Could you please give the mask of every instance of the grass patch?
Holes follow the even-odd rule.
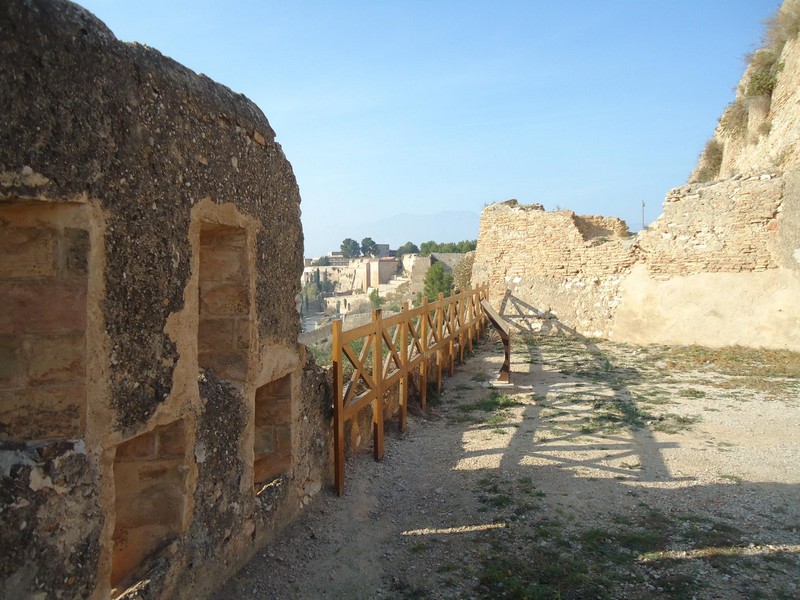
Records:
[[[672,413],[659,416],[651,425],[652,430],[660,432],[673,434],[690,429],[692,425],[700,421],[702,417],[696,416],[685,416]]]

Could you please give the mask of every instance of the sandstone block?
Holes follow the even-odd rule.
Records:
[[[24,372],[23,363],[21,359],[20,344],[20,339],[15,336],[0,336],[0,389],[4,389],[20,387],[23,383],[23,376]]]
[[[287,453],[291,451],[291,431],[288,425],[275,426],[275,433],[276,451],[283,453]]]
[[[83,331],[86,326],[86,287],[84,283],[20,282],[4,282],[0,288],[0,305],[3,309],[0,313],[0,334],[49,333],[61,333]]]
[[[185,454],[186,441],[185,436],[185,429],[182,421],[176,421],[175,423],[157,428],[156,432],[158,440],[158,449],[157,453],[160,458],[183,458]]]
[[[273,454],[256,459],[254,463],[254,483],[262,483],[270,480],[288,471],[291,465],[291,455]]]
[[[65,274],[70,277],[76,277],[85,276],[88,270],[89,236],[87,231],[78,229],[66,229],[63,234],[62,247],[62,255],[61,260]]]
[[[247,275],[245,257],[245,247],[216,247],[200,253],[200,271],[203,281],[226,281],[245,282]]]
[[[201,319],[199,323],[198,340],[198,350],[201,352],[213,352],[221,349],[228,350],[232,350],[236,349],[234,329],[236,323],[235,319],[227,317],[221,318],[208,318]]]
[[[56,273],[56,259],[57,233],[54,229],[7,226],[0,226],[0,279],[25,279],[53,277]]]
[[[232,381],[244,381],[246,377],[247,365],[247,354],[244,352],[201,352],[198,356],[199,365],[203,368],[207,368],[212,369],[217,376],[222,379]]]
[[[85,337],[83,333],[76,333],[51,336],[29,336],[24,343],[28,381],[28,385],[71,382],[78,383],[82,382],[85,376]]]
[[[247,286],[232,284],[212,284],[201,285],[201,304],[200,313],[202,317],[243,316],[247,316],[249,307],[249,292]]]
[[[0,438],[18,441],[82,437],[85,425],[85,410],[86,394],[84,386],[47,386],[4,391],[0,392]]]
[[[254,453],[256,457],[258,457],[270,454],[275,451],[275,438],[273,428],[268,426],[264,427],[256,426],[254,433]]]
[[[147,459],[151,459],[155,457],[156,437],[154,432],[147,432],[122,443],[117,447],[115,460],[120,460],[124,459],[128,460]]]

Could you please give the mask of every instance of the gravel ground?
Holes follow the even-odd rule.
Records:
[[[487,341],[446,383],[430,415],[411,417],[403,437],[389,424],[384,461],[377,463],[366,452],[348,460],[345,496],[338,498],[329,490],[321,493],[304,514],[215,595],[216,600],[318,598],[799,598],[800,594],[800,357],[791,354],[638,347],[575,338],[543,337],[518,338],[514,348],[511,387],[490,387],[503,355],[498,346]]]

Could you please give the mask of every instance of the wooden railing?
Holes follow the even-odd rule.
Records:
[[[399,386],[400,429],[405,432],[409,376],[418,369],[420,380],[420,401],[422,409],[426,408],[428,383],[432,360],[435,356],[435,377],[437,393],[440,389],[444,367],[452,376],[457,353],[459,362],[463,362],[465,349],[472,350],[473,341],[483,334],[488,320],[480,303],[488,295],[488,286],[483,286],[446,297],[442,293],[434,303],[424,299],[421,306],[411,309],[405,303],[400,313],[383,318],[381,309],[374,310],[371,323],[343,332],[341,321],[333,321],[334,433],[335,485],[338,495],[343,494],[345,461],[344,444],[344,426],[363,408],[371,403],[373,408],[373,443],[375,460],[381,460],[384,452],[384,395],[395,385]]]

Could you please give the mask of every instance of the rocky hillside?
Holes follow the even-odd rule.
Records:
[[[730,178],[736,175],[770,171],[786,171],[800,167],[800,45],[800,0],[785,0],[783,6],[767,23],[763,47],[747,57],[748,66],[738,86],[735,99],[724,111],[712,138],[708,141],[697,166],[689,179],[690,183]]]

